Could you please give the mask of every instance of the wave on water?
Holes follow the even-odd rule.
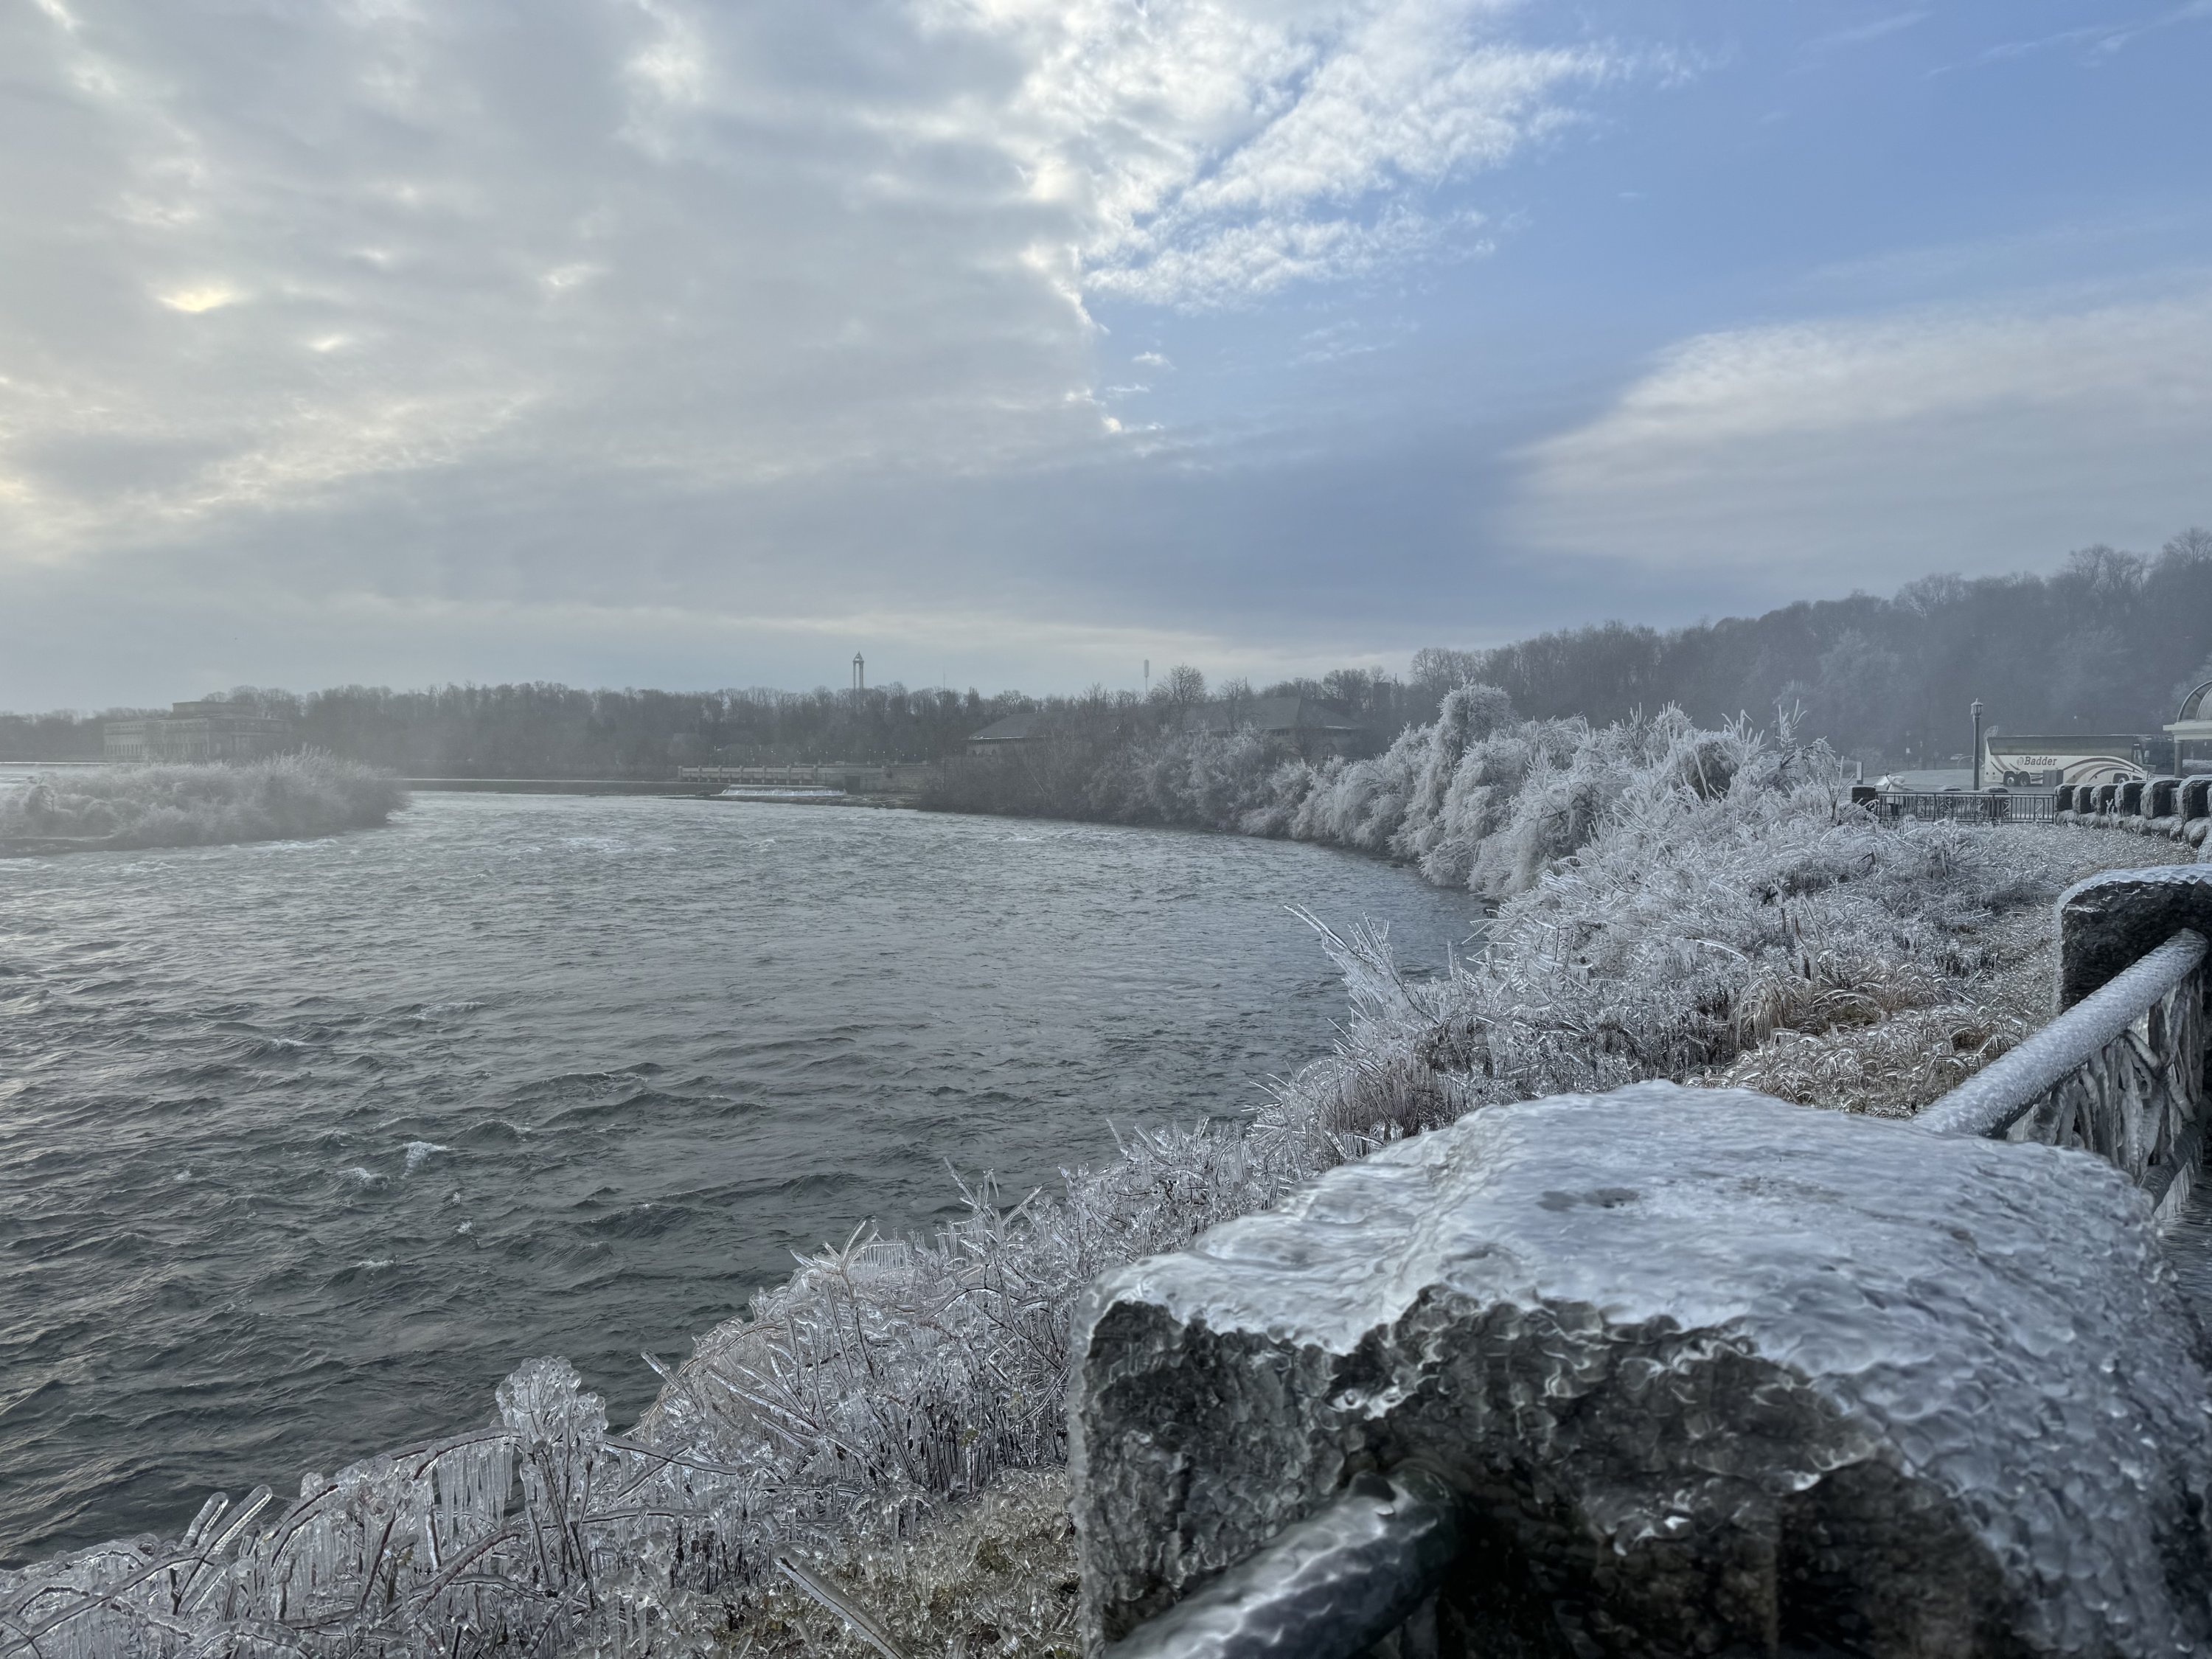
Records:
[[[416,1140],[407,1143],[404,1151],[404,1171],[411,1175],[418,1170],[423,1163],[434,1155],[451,1152],[451,1147],[425,1140]]]

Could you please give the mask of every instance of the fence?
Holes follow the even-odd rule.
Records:
[[[2170,1218],[2186,1198],[2202,1157],[2206,1093],[2207,938],[2193,928],[2182,928],[2117,977],[1923,1113],[1921,1121],[1934,1133],[1989,1137],[2081,1148],[2113,1162],[2148,1194],[2161,1220]]]
[[[2203,846],[2212,836],[2212,775],[2196,775],[2060,786],[2052,790],[1943,792],[1880,790],[1870,785],[1854,787],[1851,799],[1882,818],[1982,824],[2016,823],[2053,823],[2116,829]]]
[[[1981,823],[2050,823],[2056,820],[2057,796],[2051,793],[1993,790],[1980,793],[1958,792],[1885,791],[1875,793],[1868,804],[1881,816],[1894,820]]]
[[[2208,1077],[2208,934],[2212,934],[2212,871],[2183,868],[2112,873],[2080,884],[2060,899],[2062,1012],[2033,1037],[1927,1109],[1917,1121],[1933,1134],[2032,1141],[2089,1151],[2113,1163],[2148,1194],[2159,1221],[2170,1222],[2187,1197],[2203,1152],[2212,1077]],[[1455,1552],[1455,1502],[1448,1482],[1417,1464],[1356,1480],[1341,1494],[1218,1577],[1106,1649],[1109,1659],[1263,1659],[1292,1651],[1310,1659],[1438,1653],[1433,1599]]]
[[[2150,821],[2177,820],[2184,823],[2212,816],[2212,776],[2195,775],[2188,777],[2161,777],[2115,783],[2061,786],[2055,794],[2055,811],[2077,817],[2138,817]]]

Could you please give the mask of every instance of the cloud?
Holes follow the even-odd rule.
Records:
[[[1463,257],[1490,252],[1492,244],[1468,234],[1482,222],[1480,215],[1462,214],[1434,219],[1395,205],[1370,222],[1293,214],[1270,216],[1212,228],[1179,244],[1159,245],[1142,263],[1107,267],[1091,275],[1089,290],[1157,304],[1201,306],[1258,299],[1295,283],[1345,281],[1451,250]]]
[[[1261,5],[1219,0],[1170,0],[1141,9],[1103,0],[999,0],[946,13],[1020,43],[1029,68],[994,127],[1040,198],[1076,203],[1089,222],[1066,263],[1069,289],[1188,307],[1247,302],[1293,283],[1340,280],[1429,252],[1480,216],[1427,216],[1426,191],[1504,161],[1576,118],[1568,95],[1632,71],[1638,59],[1614,46],[1529,45],[1506,33],[1519,9],[1492,0],[1348,0],[1347,3]]]
[[[2132,18],[2080,26],[2041,35],[2002,42],[1984,50],[1976,61],[1981,64],[1996,64],[2031,56],[2056,47],[2085,46],[2087,60],[2094,63],[2119,52],[2139,38],[2179,26],[2212,21],[2212,0],[2185,0],[2185,3]]]
[[[2064,308],[1915,312],[1872,319],[1827,319],[1710,334],[1676,347],[1594,419],[1527,449],[1513,526],[1518,538],[1537,548],[1689,571],[1734,569],[1765,581],[1881,586],[1936,568],[1996,571],[2042,562],[2069,546],[2130,537],[2147,544],[2212,511],[2202,457],[2212,450],[2212,285],[2160,295]]]
[[[426,524],[484,477],[662,479],[671,489],[740,492],[769,481],[860,469],[981,474],[1079,460],[1126,436],[1095,398],[1093,299],[1161,307],[1224,305],[1486,248],[1480,212],[1432,199],[1442,187],[1507,160],[1575,118],[1570,98],[1628,70],[1611,47],[1520,43],[1541,16],[1497,0],[859,0],[849,5],[718,7],[690,0],[541,0],[525,9],[375,0],[295,9],[43,0],[0,12],[0,58],[27,96],[9,106],[9,152],[41,160],[0,177],[0,568],[220,538],[240,514],[335,514],[396,479],[418,492]],[[556,542],[520,486],[494,536],[507,550]]]
[[[1816,52],[1869,44],[1916,27],[1930,15],[1926,9],[1917,9],[1887,15],[1819,36],[1807,44],[1807,51]]]
[[[222,284],[210,284],[176,290],[160,295],[161,302],[173,310],[189,314],[197,314],[236,302],[241,296],[236,290]]]
[[[1086,325],[1018,255],[1042,234],[1072,244],[1081,227],[1037,211],[988,145],[921,142],[879,119],[886,101],[911,111],[957,100],[968,64],[923,62],[887,87],[868,85],[872,58],[919,39],[902,8],[881,7],[871,25],[785,27],[759,12],[553,0],[527,9],[386,4],[217,10],[146,3],[0,11],[0,61],[38,94],[11,106],[9,149],[41,159],[0,180],[0,566],[220,537],[236,513],[325,512],[353,491],[404,477],[433,497],[456,469],[539,465],[553,475],[650,473],[697,487],[860,465],[989,467],[1097,440],[1101,420],[1066,400],[1089,376]],[[538,538],[526,495],[512,501],[511,538]]]

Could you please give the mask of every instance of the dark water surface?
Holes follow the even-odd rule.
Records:
[[[1395,869],[1311,848],[1161,832],[887,812],[690,800],[427,795],[389,830],[313,842],[0,861],[0,1563],[143,1529],[175,1532],[207,1491],[272,1484],[488,1418],[494,1383],[525,1357],[566,1353],[626,1422],[655,1390],[641,1348],[672,1360],[806,1249],[870,1217],[902,1229],[951,1212],[945,1161],[1024,1187],[1111,1149],[1109,1125],[1239,1113],[1259,1083],[1323,1050],[1345,1000],[1313,937],[1282,906],[1303,902],[1334,923],[1387,917],[1403,961],[1432,966],[1474,926],[1474,904]]]

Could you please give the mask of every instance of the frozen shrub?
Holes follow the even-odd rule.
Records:
[[[1969,1006],[1906,1010],[1885,1018],[1821,1029],[1781,1028],[1711,1077],[1716,1086],[1741,1086],[1802,1103],[1888,1116],[1911,1116],[2017,1043],[2028,1033],[2026,1024],[2015,1016]]]
[[[85,845],[134,848],[301,838],[382,824],[408,801],[404,787],[388,774],[316,752],[234,765],[161,765],[105,768],[47,777],[16,791],[0,791],[0,847],[11,841],[31,842],[45,851],[78,841]]]
[[[726,1632],[722,1651],[754,1653],[763,1659],[881,1659],[881,1650],[854,1626],[863,1618],[902,1652],[1032,1659],[1075,1659],[1081,1649],[1076,1626],[1078,1579],[1066,1476],[1056,1469],[1011,1474],[977,1501],[936,1511],[907,1534],[867,1527],[830,1549],[805,1553],[803,1580],[786,1572],[737,1589],[699,1622]]]

